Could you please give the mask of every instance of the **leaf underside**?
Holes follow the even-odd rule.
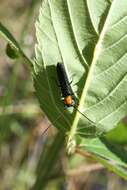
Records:
[[[70,131],[69,135],[72,139],[76,134],[84,136],[93,136],[110,131],[127,113],[127,50],[127,17],[126,13],[127,1],[125,0],[120,1],[116,0],[111,1],[107,0],[74,0],[44,0],[40,10],[39,19],[36,24],[36,28],[37,42],[35,50],[36,52],[36,61],[34,65],[34,70],[33,74],[36,93],[40,103],[41,107],[55,126],[61,130]],[[64,110],[63,102],[61,100],[61,93],[57,84],[56,67],[57,62],[61,62],[65,65],[69,79],[73,79],[72,87],[78,100],[78,109],[95,123],[93,126],[88,120],[75,110]],[[56,121],[55,121],[60,114],[62,116]]]

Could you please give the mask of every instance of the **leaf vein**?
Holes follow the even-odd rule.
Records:
[[[109,50],[117,45],[123,40],[124,40],[124,39],[127,35],[127,33],[125,33],[125,35],[124,33],[122,37],[121,35],[121,38],[116,41],[112,44],[106,48],[101,51],[103,52],[108,51]]]
[[[119,109],[122,109],[120,108],[127,104],[127,100],[125,100],[121,105],[117,107],[118,108],[114,110],[104,117],[102,118],[104,119],[99,120],[98,123],[102,122],[104,120],[109,117],[116,112],[117,113]]]
[[[119,57],[117,61],[116,60],[114,64],[112,61],[113,64],[103,71],[97,75],[95,76],[95,80],[96,79],[108,72],[108,74],[113,67],[117,67],[120,63],[121,60],[124,59],[125,56],[126,58],[127,52],[125,53],[124,51],[124,54],[120,57]]]
[[[67,4],[68,13],[71,25],[71,29],[73,33],[73,38],[75,42],[75,44],[79,53],[79,55],[81,58],[84,64],[87,68],[88,70],[89,66],[82,54],[82,50],[81,52],[79,45],[78,46],[78,42],[74,28],[74,27],[71,14],[71,10],[68,0],[67,1],[66,0]]]
[[[127,14],[126,16],[124,15],[120,20],[113,24],[110,28],[112,29],[116,27],[118,25],[123,22],[127,19]]]
[[[56,40],[53,40],[47,32],[44,31],[46,30],[44,30],[39,27],[39,30],[52,42],[56,45],[57,45],[55,41]]]
[[[122,80],[119,81],[113,90],[111,90],[109,94],[106,96],[100,101],[92,106],[91,106],[87,109],[85,109],[85,112],[89,110],[94,107],[95,107],[100,104],[101,104],[113,94],[119,87],[123,82],[125,79],[127,75],[127,74],[125,74],[122,79]]]
[[[94,23],[93,19],[92,18],[88,4],[88,0],[84,0],[86,1],[87,8],[91,22],[92,25],[95,32],[96,32],[97,36],[99,36],[98,31],[97,31],[95,26]]]

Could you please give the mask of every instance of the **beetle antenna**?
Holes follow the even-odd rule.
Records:
[[[56,123],[59,118],[61,118],[62,114],[62,112],[53,122],[53,124],[52,123],[50,124],[49,125],[42,133],[41,135],[43,136],[48,130],[52,125]]]
[[[90,119],[84,114],[79,110],[78,109],[74,104],[73,106],[76,110],[77,111],[88,120],[92,123],[95,124],[95,122],[94,122]]]

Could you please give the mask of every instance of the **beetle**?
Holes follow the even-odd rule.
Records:
[[[57,75],[59,82],[59,86],[61,89],[62,97],[64,98],[63,103],[64,101],[64,106],[65,108],[69,107],[73,107],[75,109],[82,115],[86,118],[92,123],[95,123],[90,119],[84,114],[80,111],[78,110],[77,106],[78,104],[76,103],[76,99],[74,95],[74,93],[71,86],[72,80],[70,83],[69,81],[66,70],[65,71],[65,67],[63,63],[58,62],[57,65]]]
[[[71,83],[73,82],[69,82],[69,81],[65,68],[64,64],[58,62],[57,65],[57,75],[59,82],[59,86],[61,89],[62,97],[64,98],[63,103],[64,101],[64,106],[67,107],[71,107],[75,105],[76,104],[74,98],[74,93],[71,87]]]
[[[75,109],[88,120],[92,123],[95,123],[90,119],[84,114],[80,111],[78,110],[75,96],[71,86],[72,80],[70,83],[69,81],[66,70],[65,71],[65,67],[63,63],[58,62],[56,67],[58,82],[59,80],[59,85],[58,85],[61,89],[62,96],[63,98],[64,106],[65,108],[72,107]],[[51,124],[44,130],[43,135],[48,129],[49,127],[50,129]],[[56,122],[61,116],[62,115],[59,115],[54,122]]]

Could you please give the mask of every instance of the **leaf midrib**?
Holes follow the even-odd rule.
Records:
[[[96,63],[101,52],[101,45],[103,41],[103,39],[107,30],[108,22],[110,15],[110,13],[114,4],[115,4],[115,0],[114,0],[111,5],[109,9],[109,11],[107,15],[107,17],[101,32],[100,35],[100,36],[96,45],[93,53],[93,57],[90,68],[89,67],[89,72],[88,72],[85,85],[83,90],[81,96],[79,103],[78,109],[81,110],[82,110],[82,105],[83,107],[86,98],[87,92],[89,88],[90,83],[92,78],[93,70],[94,72],[94,67]],[[72,125],[69,135],[68,139],[68,143],[69,145],[71,140],[72,142],[74,135],[75,135],[78,124],[80,118],[80,114],[81,113],[77,112],[76,113],[73,124]]]

